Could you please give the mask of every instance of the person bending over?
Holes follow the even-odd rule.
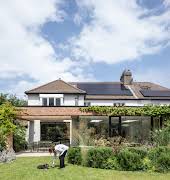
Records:
[[[67,151],[69,148],[69,147],[63,144],[59,144],[57,145],[53,148],[50,148],[49,150],[50,154],[52,152],[54,153],[53,166],[54,166],[55,162],[54,164],[54,160],[56,159],[56,156],[58,156],[60,161],[60,168],[64,168],[65,166],[64,160],[67,153]]]

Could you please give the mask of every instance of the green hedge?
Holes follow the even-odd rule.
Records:
[[[121,149],[118,153],[114,154],[111,147],[99,147],[87,148],[84,152],[84,150],[78,147],[74,148],[70,148],[68,152],[68,162],[74,164],[83,165],[89,167],[105,169],[112,169],[130,171],[139,171],[143,170],[148,171],[148,170],[160,172],[166,172],[170,171],[170,148],[166,147],[159,147],[153,148],[148,151],[147,149],[139,147],[137,148],[129,148]]]
[[[138,153],[134,150],[132,152],[132,148],[131,150],[127,149],[124,149],[120,151],[117,155],[117,160],[121,170],[134,171],[138,170],[142,170],[143,168],[142,155]]]
[[[67,156],[68,160],[68,163],[80,165],[82,162],[81,148],[79,147],[72,147],[70,148],[69,148]]]
[[[151,149],[148,154],[148,158],[149,158],[153,167],[155,171],[162,172],[170,171],[170,148],[166,147],[156,147],[158,148]]]
[[[128,148],[127,148],[130,152],[135,153],[137,153],[142,159],[146,157],[148,152],[149,151],[145,148],[141,147],[132,147],[134,148],[130,147]]]
[[[89,151],[87,153],[87,165],[88,167],[99,168],[105,169],[105,164],[106,166],[107,161],[113,154],[112,148],[100,147],[98,148],[93,148],[89,149]]]

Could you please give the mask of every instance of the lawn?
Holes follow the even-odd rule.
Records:
[[[42,170],[36,169],[37,165],[46,163],[50,164],[51,162],[51,158],[49,157],[27,157],[25,158],[17,158],[17,160],[13,162],[6,164],[0,164],[0,180],[41,180],[54,180],[60,179],[67,180],[77,180],[81,179],[86,180],[86,179],[91,180],[101,180],[105,179],[108,180],[112,179],[117,180],[147,180],[145,179],[154,180],[161,179],[163,180],[170,179],[170,173],[168,174],[153,173],[141,172],[127,172],[110,170],[106,170],[90,168],[73,165],[67,164],[66,168],[65,169],[51,168],[48,170]]]

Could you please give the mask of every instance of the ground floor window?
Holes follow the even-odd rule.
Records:
[[[49,122],[43,123],[42,121],[41,126],[41,141],[51,141],[55,142],[64,141],[69,141],[70,133],[70,127],[69,123],[59,122],[51,122],[47,123]]]
[[[110,117],[109,122],[109,136],[111,137],[115,136],[119,136],[119,135],[125,138],[130,142],[140,143],[144,143],[150,139],[151,135],[151,130],[159,129],[161,126],[160,122],[160,118],[156,118],[144,116],[123,116],[121,117]]]
[[[161,122],[160,118],[144,116],[124,116],[118,117],[98,116],[78,116],[80,117],[74,120],[73,119],[74,124],[73,128],[74,134],[78,134],[75,136],[78,136],[80,141],[79,144],[90,144],[89,141],[91,139],[97,139],[101,137],[105,137],[106,138],[110,137],[121,136],[125,138],[128,142],[140,143],[144,143],[149,141],[151,137],[151,130],[157,129],[161,128]]]

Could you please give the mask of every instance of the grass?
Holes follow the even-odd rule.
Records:
[[[41,170],[37,169],[37,165],[46,163],[50,164],[51,162],[51,158],[49,157],[27,157],[23,158],[17,158],[17,160],[16,161],[4,164],[0,164],[0,180],[54,180],[52,179],[57,180],[61,179],[66,180],[87,180],[112,180],[110,179],[117,180],[155,180],[159,179],[166,180],[170,179],[170,173],[168,174],[153,173],[143,172],[128,172],[109,170],[98,169],[90,168],[79,166],[74,165],[66,164],[67,165],[65,169],[51,168],[48,170]],[[57,160],[57,164],[59,163]]]

